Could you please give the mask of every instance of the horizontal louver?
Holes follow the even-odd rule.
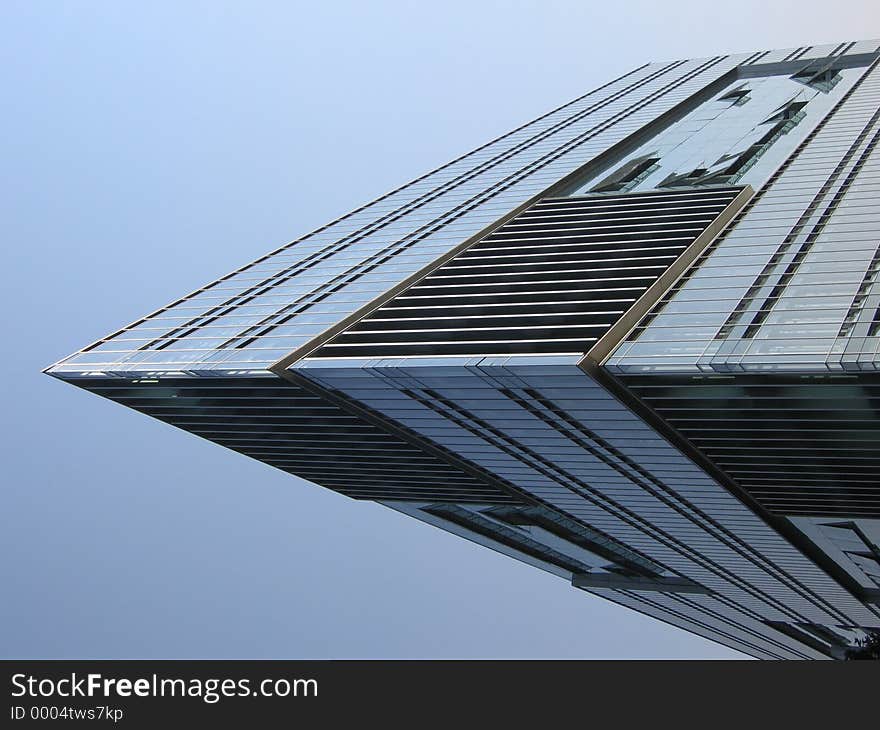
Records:
[[[153,383],[135,383],[112,379],[98,381],[93,379],[74,381],[91,391],[302,478],[354,498],[472,503],[515,504],[520,501],[492,485],[448,464],[441,459],[282,379],[258,377],[250,378],[163,379]]]
[[[865,374],[846,376],[783,376],[768,374],[709,377],[621,376],[625,384],[771,512],[788,515],[880,518],[880,376]]]
[[[732,202],[742,188],[711,189],[544,199],[437,269],[331,341],[314,354],[319,357],[533,353],[585,353]]]

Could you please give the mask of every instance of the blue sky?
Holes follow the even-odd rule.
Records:
[[[731,651],[572,589],[563,581],[372,504],[348,500],[47,377],[39,370],[65,354],[372,198],[644,62],[880,36],[880,6],[873,2],[650,2],[236,3],[212,2],[5,2],[0,6],[3,174],[0,223],[4,240],[3,437],[0,651],[4,657],[547,657],[620,658],[735,657]]]

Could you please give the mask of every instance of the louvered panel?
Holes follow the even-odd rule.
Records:
[[[94,392],[292,474],[357,499],[409,500],[466,503],[517,504],[519,500],[495,486],[491,480],[483,481],[408,442],[287,381],[274,378],[163,378],[158,382],[82,379],[75,382]]]
[[[441,266],[321,348],[314,357],[429,355],[473,355],[543,353],[583,354],[588,351],[731,204],[743,188],[731,187],[696,190],[597,195],[544,199]]]
[[[788,515],[880,518],[880,376],[864,373],[853,375],[781,375],[768,373],[757,375],[671,377],[667,376],[621,376],[624,383],[771,512]]]

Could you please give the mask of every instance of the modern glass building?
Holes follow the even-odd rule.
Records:
[[[556,574],[579,588],[761,658],[836,658],[880,623],[880,140],[880,41],[864,41],[643,65],[120,329],[48,368],[48,373],[352,498],[372,500]]]

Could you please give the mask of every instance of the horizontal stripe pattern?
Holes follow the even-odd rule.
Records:
[[[431,273],[318,350],[316,357],[426,355],[475,355],[509,353],[583,353],[604,334],[738,195],[740,187],[715,188],[543,199]]]

